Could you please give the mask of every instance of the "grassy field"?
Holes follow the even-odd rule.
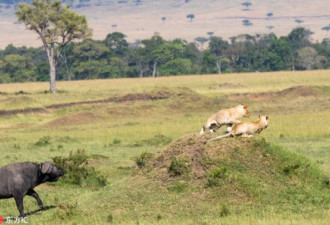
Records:
[[[0,84],[0,165],[21,161],[51,161],[53,157],[69,157],[70,152],[83,151],[90,157],[88,165],[94,167],[98,173],[108,181],[105,187],[90,186],[88,182],[76,185],[59,182],[54,185],[44,184],[35,188],[48,209],[40,212],[34,199],[26,197],[24,201],[29,224],[226,224],[327,224],[330,214],[329,207],[318,207],[309,201],[303,202],[286,200],[277,204],[257,204],[242,199],[240,207],[229,207],[229,213],[219,217],[218,211],[226,212],[226,206],[217,201],[216,194],[206,197],[196,190],[197,186],[189,186],[186,191],[169,191],[162,182],[156,182],[142,175],[135,162],[135,157],[145,152],[156,153],[168,146],[170,142],[186,136],[198,134],[201,126],[208,116],[221,108],[230,107],[240,103],[248,103],[251,117],[243,120],[256,120],[259,114],[270,115],[270,126],[259,135],[269,142],[285,148],[290,152],[307,158],[325,174],[330,177],[330,126],[328,126],[330,111],[330,71],[264,73],[195,76],[102,80],[66,82],[57,82],[58,94],[48,93],[49,83]],[[0,216],[5,217],[18,215],[14,199],[0,200]],[[174,190],[185,189],[186,182],[175,184]],[[329,199],[329,188],[320,198]]]

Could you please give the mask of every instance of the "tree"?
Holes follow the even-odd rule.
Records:
[[[116,24],[112,24],[112,26],[111,26],[113,31],[115,31],[118,25]]]
[[[243,10],[247,11],[249,10],[249,6],[250,6],[253,4],[250,2],[245,2],[240,5],[242,5],[246,7],[247,8]]]
[[[265,71],[275,71],[286,70],[290,69],[292,54],[292,52],[290,44],[286,38],[281,38],[277,39],[276,36],[271,36],[270,34],[269,38],[270,38],[268,42],[269,46],[266,47],[263,52],[262,63]]]
[[[195,15],[193,14],[189,14],[185,17],[190,19],[190,22],[192,22],[192,21],[195,17]]]
[[[192,63],[189,59],[178,58],[167,61],[162,67],[161,65],[160,70],[159,68],[161,74],[166,75],[175,75],[186,74],[190,74]]]
[[[135,65],[135,67],[137,68],[139,75],[137,75],[141,78],[145,76],[145,74],[149,69],[149,59],[146,48],[138,47],[136,47],[131,49],[129,57],[129,62],[131,65]]]
[[[310,47],[305,47],[303,48],[298,50],[298,56],[297,60],[301,67],[307,70],[310,70],[314,68],[319,67],[326,62],[326,60],[324,56],[318,56],[318,54],[316,50],[314,48]]]
[[[310,37],[311,33],[309,30],[302,27],[298,27],[298,28],[293,29],[287,37],[291,46],[292,54],[291,53],[292,59],[292,70],[295,70],[295,60],[297,55],[297,51],[301,48],[305,47],[311,44],[310,41]]]
[[[50,68],[50,90],[52,93],[56,93],[56,86],[55,82],[56,78],[56,65],[62,50],[69,43],[76,39],[83,39],[92,35],[92,31],[88,26],[86,17],[77,14],[69,9],[69,6],[63,6],[60,0],[51,1],[53,0],[33,0],[32,4],[20,3],[16,11],[16,14],[19,21],[24,23],[27,29],[31,30],[37,33],[41,39],[43,46],[46,51]]]
[[[211,31],[206,33],[208,34],[206,35],[209,35],[210,39],[214,34],[215,33]]]
[[[253,25],[254,24],[249,21],[250,20],[244,19],[246,20],[242,20],[242,25],[244,25],[244,26],[248,27]]]
[[[178,55],[182,54],[183,47],[181,44],[177,43],[173,43],[165,42],[152,51],[151,54],[152,55],[154,64],[153,65],[153,71],[152,75],[153,77],[157,76],[157,66],[160,64],[165,64],[167,61],[172,60],[178,57]]]
[[[105,45],[113,51],[116,56],[118,56],[123,57],[126,53],[128,50],[128,43],[125,39],[126,36],[123,34],[119,32],[114,32],[109,34],[108,34],[104,41]]]
[[[266,26],[266,28],[270,31],[275,28],[274,26],[270,25],[271,26]]]
[[[196,41],[200,43],[201,47],[201,50],[203,50],[203,47],[204,43],[208,41],[210,39],[203,37],[199,37],[195,38]]]
[[[324,27],[321,29],[327,32],[327,37],[330,30],[330,25]]]
[[[136,4],[137,5],[142,5],[142,0],[134,0],[134,1]]]
[[[209,45],[209,49],[212,54],[216,57],[216,66],[218,70],[218,74],[221,74],[222,66],[222,59],[225,51],[228,47],[229,45],[227,41],[225,41],[220,37],[211,37]]]
[[[246,48],[244,44],[240,39],[242,39],[239,37],[231,37],[231,45],[226,49],[225,54],[229,59],[232,67],[232,72],[239,72],[237,66],[238,68],[238,63],[241,58],[246,52],[247,49]]]
[[[271,13],[268,13],[266,14],[269,20],[273,15],[273,13],[269,12]]]
[[[298,26],[305,21],[298,19],[295,20],[295,21],[298,25]]]
[[[35,68],[30,57],[20,55],[16,54],[9,54],[4,57],[4,59],[0,64],[0,70],[1,70],[6,74],[7,78],[7,82],[18,82],[31,81],[35,81]]]
[[[87,39],[75,45],[72,50],[74,55],[75,60],[74,65],[75,78],[84,79],[88,79],[97,78],[99,72],[102,67],[107,64],[106,60],[110,54],[110,50],[101,42],[97,42],[90,39]]]
[[[160,58],[162,53],[160,52],[159,51],[160,46],[164,43],[165,43],[164,39],[157,33],[155,33],[153,37],[149,40],[148,39],[144,40],[142,40],[142,44],[146,47],[144,47],[144,51],[142,51],[144,56],[144,60],[147,60],[152,67],[152,76],[155,77],[157,72],[157,64],[160,62],[156,59]],[[154,50],[159,49],[156,51]]]

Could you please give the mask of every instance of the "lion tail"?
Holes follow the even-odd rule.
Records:
[[[222,135],[211,139],[206,142],[208,143],[209,142],[223,138],[230,137],[234,135],[231,133],[227,133],[229,134]]]

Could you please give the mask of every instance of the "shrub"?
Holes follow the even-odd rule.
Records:
[[[79,185],[85,187],[97,188],[102,187],[106,185],[106,178],[96,171],[94,167],[87,166],[87,160],[92,157],[86,154],[85,150],[78,150],[74,153],[71,152],[68,158],[60,157],[56,157],[52,158],[56,166],[63,168],[68,173],[63,177],[62,182],[69,184]]]
[[[161,214],[158,214],[156,218],[158,221],[162,219],[163,218]]]
[[[109,223],[113,223],[113,215],[111,214],[109,214],[107,218],[107,222]]]
[[[283,170],[284,174],[289,175],[295,171],[295,170],[300,169],[298,168],[302,165],[298,162],[296,163],[284,166],[282,170]]]
[[[50,143],[51,137],[47,136],[45,136],[41,138],[34,144],[37,146],[45,146],[50,144],[51,142]]]
[[[216,186],[220,185],[220,181],[226,177],[227,173],[227,167],[225,166],[221,166],[223,167],[218,167],[213,169],[208,175],[207,184],[207,186]]]
[[[121,140],[116,138],[114,140],[113,138],[112,144],[115,145],[119,145],[121,142]]]
[[[171,161],[170,165],[168,169],[168,173],[172,176],[179,176],[185,174],[187,174],[190,170],[190,165],[187,161],[187,160],[183,158],[179,158],[173,157],[171,160]]]
[[[150,160],[153,156],[153,154],[148,152],[142,152],[139,156],[135,157],[135,161],[137,165],[140,169],[144,167],[145,167],[146,164],[148,160]]]
[[[230,212],[229,213],[229,209],[228,206],[226,204],[222,204],[221,208],[220,209],[220,216],[223,217],[228,216]]]

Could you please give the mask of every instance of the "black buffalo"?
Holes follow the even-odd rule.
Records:
[[[43,209],[43,204],[38,195],[33,189],[36,186],[42,183],[49,182],[56,182],[59,178],[65,174],[65,171],[61,168],[55,166],[50,162],[46,162],[39,164],[34,163],[30,162],[23,162],[21,163],[14,163],[0,168],[0,199],[14,198],[21,217],[25,216],[24,215],[23,196],[28,195],[34,197],[37,201],[40,208]]]

